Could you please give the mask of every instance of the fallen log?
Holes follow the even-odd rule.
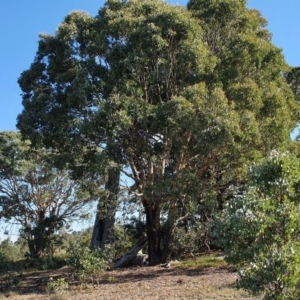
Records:
[[[141,266],[145,264],[148,257],[148,255],[142,253],[142,248],[146,245],[147,241],[147,237],[141,237],[131,249],[127,251],[127,253],[117,262],[113,265],[112,269],[121,268],[125,266],[133,264],[137,264]]]

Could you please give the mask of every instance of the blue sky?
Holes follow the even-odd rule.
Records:
[[[16,117],[22,111],[21,94],[17,81],[22,71],[28,69],[34,58],[37,48],[38,34],[42,32],[47,33],[54,33],[58,25],[69,12],[73,10],[83,10],[88,12],[92,15],[96,15],[100,7],[103,6],[104,1],[84,0],[53,0],[49,1],[33,0],[28,1],[20,0],[0,0],[0,36],[1,40],[0,55],[0,131],[7,130],[15,130]],[[273,36],[273,43],[282,49],[288,63],[293,66],[300,66],[300,21],[299,17],[300,5],[300,1],[292,0],[248,0],[248,7],[260,10],[269,23],[268,27]],[[185,1],[179,1],[173,0],[169,2],[185,5]]]

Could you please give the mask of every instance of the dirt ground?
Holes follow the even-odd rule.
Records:
[[[160,300],[171,299],[223,300],[232,299],[260,299],[251,296],[244,291],[235,289],[236,280],[238,280],[237,273],[233,272],[228,266],[199,269],[178,269],[175,267],[165,268],[157,266],[155,267],[143,267],[122,269],[110,271],[104,274],[101,278],[99,286],[90,285],[84,289],[79,285],[71,281],[68,292],[63,295],[48,294],[46,289],[47,283],[50,277],[57,278],[64,276],[65,278],[68,271],[66,267],[55,271],[49,272],[35,273],[24,276],[20,276],[20,281],[18,285],[0,294],[0,299],[29,300],[29,299],[40,300],[44,299],[55,300],[65,299],[84,300],[135,300],[148,299],[146,300],[162,299]]]

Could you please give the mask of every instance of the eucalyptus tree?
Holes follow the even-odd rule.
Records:
[[[88,215],[89,205],[94,200],[88,191],[84,190],[83,182],[77,181],[70,179],[70,172],[65,170],[59,170],[53,167],[53,153],[44,149],[30,149],[30,141],[22,141],[19,132],[0,132],[0,219],[7,222],[13,222],[18,224],[22,233],[26,238],[31,258],[37,258],[43,255],[46,249],[55,240],[57,231],[63,227],[68,225],[73,221],[82,219]]]
[[[244,183],[245,166],[251,161],[266,154],[271,148],[278,147],[289,141],[289,133],[295,126],[299,108],[290,89],[282,75],[286,65],[280,50],[271,44],[269,34],[264,27],[265,23],[258,12],[247,10],[244,1],[224,1],[225,9],[216,1],[194,1],[189,3],[188,9],[156,0],[138,1],[107,1],[95,19],[81,12],[70,13],[54,35],[41,35],[35,60],[30,69],[22,73],[19,82],[22,89],[24,110],[18,118],[18,126],[25,137],[60,150],[64,159],[80,174],[86,171],[102,174],[109,172],[116,177],[109,177],[108,199],[114,200],[118,184],[118,170],[133,181],[131,191],[139,197],[145,210],[150,264],[154,265],[169,258],[175,226],[198,206],[208,205],[222,208],[224,191],[234,184]]]
[[[55,36],[44,34],[40,35],[39,45],[35,60],[29,70],[23,72],[19,80],[20,85],[23,91],[23,103],[25,110],[19,117],[18,125],[23,135],[31,140],[34,145],[50,147],[57,150],[59,154],[56,164],[60,168],[68,165],[74,178],[79,178],[88,174],[92,176],[100,174],[107,181],[105,186],[107,193],[103,194],[99,202],[98,209],[95,219],[94,231],[91,241],[91,248],[102,247],[106,243],[112,243],[114,239],[114,223],[119,185],[119,179],[118,150],[115,143],[108,135],[102,121],[96,118],[100,104],[113,88],[107,82],[109,74],[109,65],[106,59],[107,52],[109,51],[103,32],[95,26],[95,18],[83,12],[75,11],[67,16],[57,30]]]
[[[180,7],[171,6],[159,1],[134,2],[122,3],[112,1],[107,3],[94,20],[82,13],[76,12],[69,15],[58,29],[55,36],[42,35],[36,58],[30,69],[22,74],[19,82],[24,93],[23,98],[24,112],[19,116],[18,125],[23,134],[37,143],[41,141],[68,154],[69,163],[76,167],[89,161],[89,166],[101,172],[107,160],[113,161],[118,169],[118,164],[124,167],[122,171],[134,180],[139,194],[146,210],[148,229],[149,251],[152,265],[160,261],[160,216],[162,201],[169,202],[166,195],[163,200],[147,196],[145,191],[177,171],[172,170],[165,176],[172,145],[170,126],[172,122],[165,124],[164,114],[171,114],[182,101],[179,97],[173,104],[168,104],[172,97],[180,94],[186,87],[199,81],[199,74],[203,74],[212,62],[206,56],[206,49],[201,40],[201,29],[186,10]],[[184,138],[181,142],[178,136],[178,150],[173,150],[175,158],[184,146]],[[180,162],[173,161],[174,166],[178,166],[177,178],[185,157],[182,153]],[[175,121],[181,118],[178,111]],[[130,148],[133,143],[132,154]],[[185,139],[189,139],[188,133]]]
[[[290,69],[285,61],[281,50],[271,43],[271,33],[266,29],[267,23],[258,10],[250,10],[246,8],[247,0],[226,0],[222,1],[204,0],[190,0],[187,6],[202,27],[204,32],[203,39],[208,46],[210,54],[216,58],[216,64],[212,73],[207,74],[205,80],[209,88],[213,89],[217,86],[223,91],[225,99],[230,105],[231,110],[239,115],[238,126],[241,132],[237,146],[229,151],[224,149],[220,158],[214,168],[217,170],[216,180],[221,186],[230,182],[228,174],[236,182],[242,182],[246,168],[247,163],[268,154],[270,150],[287,146],[290,141],[289,135],[296,125],[299,118],[299,104],[294,97],[283,74]],[[220,194],[221,207],[225,197]],[[218,166],[220,161],[226,165]]]

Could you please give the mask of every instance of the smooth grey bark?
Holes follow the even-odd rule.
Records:
[[[116,210],[117,210],[118,199],[119,187],[120,171],[117,169],[113,169],[109,171],[108,178],[105,188],[108,194],[107,199],[100,199],[98,205],[98,213],[96,214],[92,236],[90,244],[90,249],[100,248],[104,248],[105,244],[113,244],[115,239],[115,234],[114,230]]]

